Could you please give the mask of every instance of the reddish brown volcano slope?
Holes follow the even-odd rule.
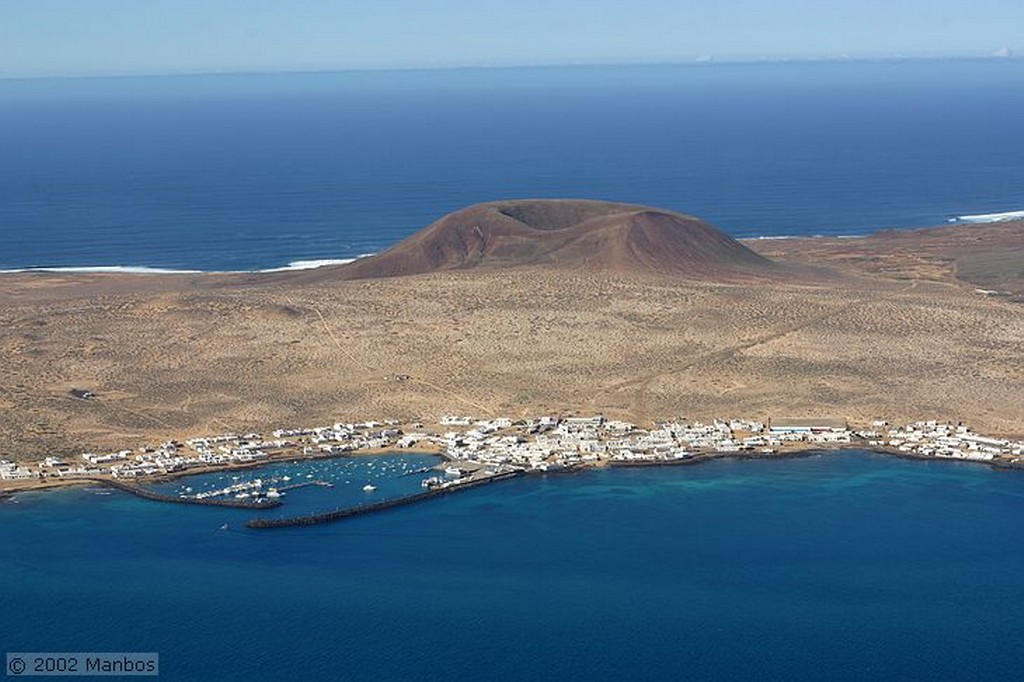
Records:
[[[474,205],[446,216],[383,253],[338,268],[333,274],[346,279],[387,277],[475,267],[496,268],[539,265],[625,272],[657,272],[704,279],[757,277],[772,272],[776,265],[717,229],[693,217],[643,206],[584,200],[519,200]]]

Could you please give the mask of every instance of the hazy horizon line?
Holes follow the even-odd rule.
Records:
[[[669,60],[656,59],[535,62],[400,66],[370,66],[307,68],[270,68],[206,70],[25,74],[0,75],[0,81],[166,77],[312,74],[378,72],[399,72],[565,68],[665,66],[711,67],[715,66],[802,63],[901,62],[937,61],[1021,61],[1024,55],[1018,55],[1016,50],[1000,51],[993,53],[980,54],[972,53],[929,54],[837,55],[778,57],[717,57],[710,55],[687,59]]]

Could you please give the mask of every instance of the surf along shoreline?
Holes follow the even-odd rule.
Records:
[[[347,264],[382,253],[391,247],[383,247],[381,251],[364,253],[353,256],[322,258],[301,257],[286,261],[286,264],[261,268],[236,270],[205,270],[182,266],[118,265],[25,265],[0,268],[0,276],[25,274],[54,275],[128,275],[143,276],[204,275],[252,275],[302,271]],[[740,243],[778,240],[837,239],[853,239],[868,238],[887,231],[909,232],[947,227],[952,225],[969,226],[979,226],[1018,221],[1024,221],[1024,210],[1010,210],[999,212],[952,215],[946,218],[944,223],[895,225],[877,230],[843,233],[822,233],[818,232],[740,236],[735,237]]]

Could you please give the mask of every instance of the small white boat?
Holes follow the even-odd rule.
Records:
[[[271,499],[277,499],[281,497],[281,493],[275,488],[270,488],[267,493],[266,496]]]
[[[375,486],[371,484],[367,484],[363,486],[363,491],[366,492],[372,492],[376,490],[376,486]]]

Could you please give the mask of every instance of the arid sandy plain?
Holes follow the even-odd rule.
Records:
[[[333,277],[329,268],[288,276],[6,274],[0,278],[0,458],[25,459],[155,444],[170,438],[389,417],[431,421],[446,413],[519,416],[575,412],[625,418],[642,423],[670,417],[838,417],[854,421],[938,418],[966,422],[980,432],[1020,436],[1024,427],[1024,223],[881,234],[863,239],[750,240],[746,245],[783,264],[817,268],[814,275],[786,281],[710,282],[652,273],[534,266],[437,272],[412,276],[348,281]],[[69,394],[74,387],[95,392],[96,398],[82,401]]]

